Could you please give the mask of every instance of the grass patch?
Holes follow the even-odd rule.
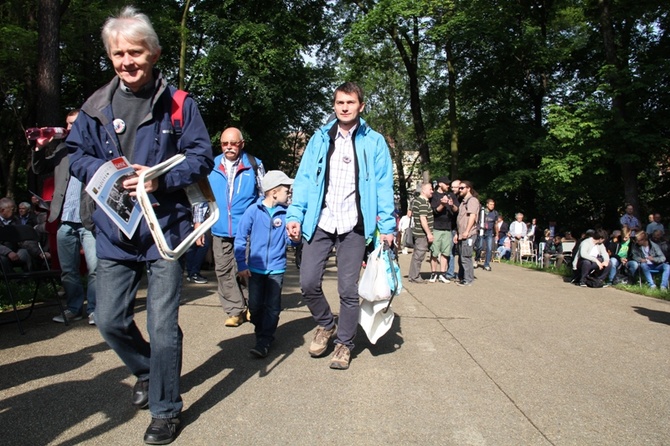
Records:
[[[660,290],[659,282],[656,284],[657,288],[653,289],[643,283],[640,287],[637,282],[634,283],[611,285],[614,288],[631,293],[666,300],[670,300],[670,292]],[[542,268],[534,262],[524,262],[520,263],[503,260],[500,262],[512,265],[544,272],[561,276],[567,278],[572,278],[573,274],[573,271],[564,265],[559,268],[557,268],[553,265],[547,268]],[[660,278],[660,274],[654,275],[654,279],[658,281]]]
[[[31,304],[35,288],[35,283],[31,281],[29,282],[10,282],[9,287],[16,301],[16,306],[20,308],[20,307]],[[9,297],[6,285],[4,283],[0,285],[0,312],[2,312],[13,309]],[[36,302],[42,302],[53,298],[54,290],[50,284],[42,283],[38,291]]]

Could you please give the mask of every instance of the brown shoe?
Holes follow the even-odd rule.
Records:
[[[225,322],[225,326],[228,327],[237,327],[244,323],[245,321],[245,313],[241,313],[241,314],[234,316],[229,317]]]
[[[336,326],[334,326],[329,330],[323,327],[318,326],[316,330],[314,337],[310,345],[309,350],[309,354],[313,357],[318,357],[322,355],[326,350],[328,348],[328,344],[331,338],[335,336],[336,330]]]
[[[332,369],[345,370],[349,368],[350,358],[350,349],[342,344],[336,344],[335,351],[330,363],[330,368]]]

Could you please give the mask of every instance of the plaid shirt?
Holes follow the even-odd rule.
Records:
[[[329,233],[345,234],[353,230],[358,221],[358,212],[356,204],[356,185],[355,158],[352,136],[358,126],[355,126],[344,136],[339,128],[335,141],[335,148],[329,160],[329,170],[328,187],[325,199],[325,205],[319,218],[318,227]]]

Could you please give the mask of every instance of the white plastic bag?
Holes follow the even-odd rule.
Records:
[[[393,309],[389,307],[389,302],[385,301],[371,302],[363,301],[360,306],[359,323],[363,329],[371,343],[374,344],[391,328],[394,318],[394,314]]]
[[[388,279],[386,262],[384,260],[383,256],[386,255],[383,251],[383,247],[381,244],[369,255],[365,270],[358,284],[358,292],[361,297],[366,300],[372,302],[383,300],[387,300],[391,298],[391,290]]]

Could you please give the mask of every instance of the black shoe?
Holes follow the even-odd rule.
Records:
[[[208,283],[208,280],[204,277],[199,274],[199,273],[195,273],[188,276],[187,279],[188,282],[199,284],[204,284]]]
[[[152,420],[144,435],[144,442],[148,444],[160,445],[172,443],[176,438],[180,422],[179,418],[164,419],[158,418],[152,418]]]
[[[133,390],[132,399],[132,404],[137,407],[141,409],[148,407],[149,395],[149,380],[138,380],[134,386]]]
[[[257,345],[249,351],[250,354],[258,358],[263,358],[267,357],[269,351],[268,347],[261,345]]]

